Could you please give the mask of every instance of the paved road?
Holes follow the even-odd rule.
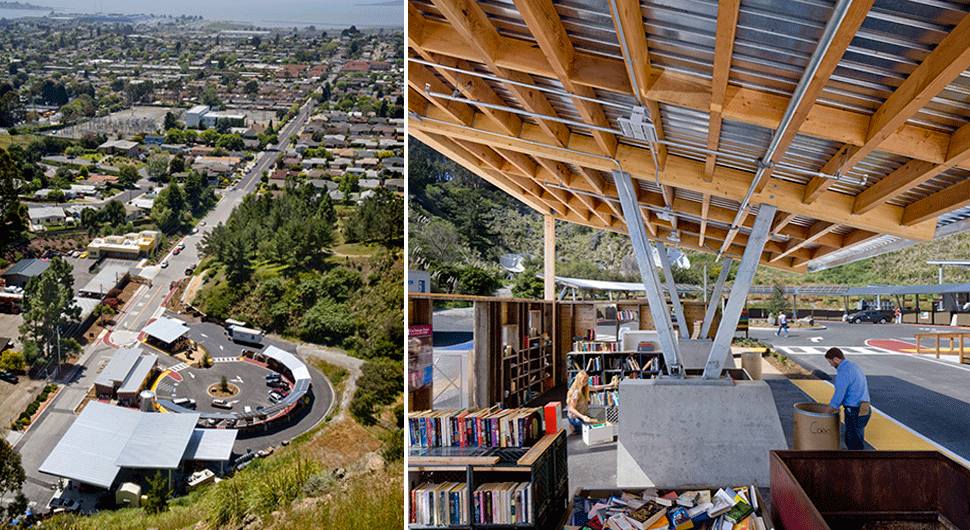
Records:
[[[752,337],[761,339],[817,375],[834,378],[835,372],[824,359],[824,352],[833,345],[844,349],[847,358],[857,363],[867,375],[872,406],[914,431],[965,459],[970,461],[970,365],[959,365],[953,356],[944,356],[944,360],[937,360],[933,355],[892,352],[867,344],[868,340],[895,339],[915,344],[913,334],[957,329],[944,326],[927,326],[904,324],[849,324],[838,322],[824,322],[828,329],[820,331],[793,330],[791,337],[778,337],[766,330],[752,330]]]

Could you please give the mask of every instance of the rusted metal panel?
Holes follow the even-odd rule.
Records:
[[[872,528],[955,528],[959,530],[970,530],[970,471],[938,452],[926,451],[772,451],[770,460],[771,502],[774,526],[778,530],[856,530]]]

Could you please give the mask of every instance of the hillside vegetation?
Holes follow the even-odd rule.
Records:
[[[412,138],[409,144],[409,256],[411,269],[431,271],[435,291],[459,294],[489,294],[502,284],[510,283],[516,296],[541,296],[541,283],[535,279],[535,272],[540,272],[543,243],[542,216],[505,193]],[[758,269],[754,284],[806,285],[937,284],[938,266],[926,264],[927,259],[970,259],[970,234],[959,234],[823,271],[801,275],[764,267]],[[628,236],[569,223],[556,221],[557,275],[609,280],[639,281],[639,273]],[[687,251],[692,267],[688,270],[674,269],[675,281],[702,285],[705,262],[709,282],[716,281],[720,268],[711,254]],[[499,256],[508,253],[529,253],[538,259],[525,264],[530,268],[510,281],[508,273],[498,265]],[[970,282],[970,270],[944,268],[944,282]]]

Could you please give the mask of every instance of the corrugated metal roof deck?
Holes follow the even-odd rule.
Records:
[[[738,211],[746,179],[750,182],[837,4],[826,0],[741,0],[732,14],[730,2],[687,0],[525,0],[511,1],[413,0],[409,17],[411,56],[427,63],[411,65],[410,131],[542,212],[554,211],[557,217],[612,230],[626,228],[610,183],[609,142],[615,139],[641,189],[654,193],[665,191],[651,182],[658,178],[663,187],[678,188],[659,203],[641,199],[642,206],[657,213],[670,198],[700,192],[703,210],[689,204],[683,214],[710,216],[701,231],[728,223],[735,217],[721,208],[709,215],[708,206],[722,200]],[[766,189],[779,191],[756,194],[751,210],[764,201],[780,207],[771,239],[790,243],[767,246],[761,263],[792,270],[822,267],[836,255],[844,257],[885,239],[931,239],[934,224],[941,228],[970,216],[970,203],[951,196],[970,196],[970,128],[966,128],[970,117],[970,60],[957,43],[967,38],[970,19],[967,2],[877,0],[853,3],[844,26],[854,28],[832,46],[838,55],[825,72],[806,118],[796,122],[797,133],[782,147]],[[659,176],[651,168],[653,155],[644,142],[623,136],[618,122],[635,103],[651,108],[670,160],[661,155]],[[465,94],[466,111],[427,92],[420,76],[429,72],[450,90],[462,90],[470,76],[444,73],[443,66],[457,64],[492,76]],[[650,64],[627,62],[617,26],[622,23],[627,44],[643,39]],[[678,227],[653,216],[646,220],[659,240]],[[931,79],[928,97],[909,98],[917,79]],[[741,243],[721,249],[730,255],[739,251],[753,221],[749,214],[740,230]],[[548,118],[567,119],[566,143],[550,139],[549,132],[563,129]],[[541,158],[563,163],[568,173],[549,177]],[[476,101],[500,102],[513,112],[484,111]],[[545,191],[549,180],[568,182],[567,195]],[[646,99],[640,101],[633,88],[638,69],[646,69],[648,81],[636,86]],[[705,234],[717,246],[732,235],[715,231]],[[715,72],[715,63],[728,57],[726,78]],[[734,31],[732,40],[718,33],[719,23]],[[510,81],[535,85],[539,90],[511,86]],[[808,242],[814,230],[830,235]],[[621,18],[611,13],[613,1],[620,5]],[[539,188],[522,185],[522,177],[533,180]],[[539,127],[518,131],[516,122]],[[541,168],[538,174],[529,172],[529,162]],[[886,140],[868,142],[875,133]],[[723,102],[713,100],[723,88]]]

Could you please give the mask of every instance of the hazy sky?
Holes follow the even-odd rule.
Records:
[[[385,0],[350,0],[259,2],[248,0],[168,0],[161,2],[133,2],[126,0],[89,1],[85,0],[20,0],[26,3],[51,7],[58,11],[96,13],[148,13],[168,15],[200,15],[209,20],[233,20],[268,26],[313,25],[322,28],[326,27],[345,28],[352,24],[363,27],[386,26],[402,27],[404,23],[404,0],[389,2]]]

